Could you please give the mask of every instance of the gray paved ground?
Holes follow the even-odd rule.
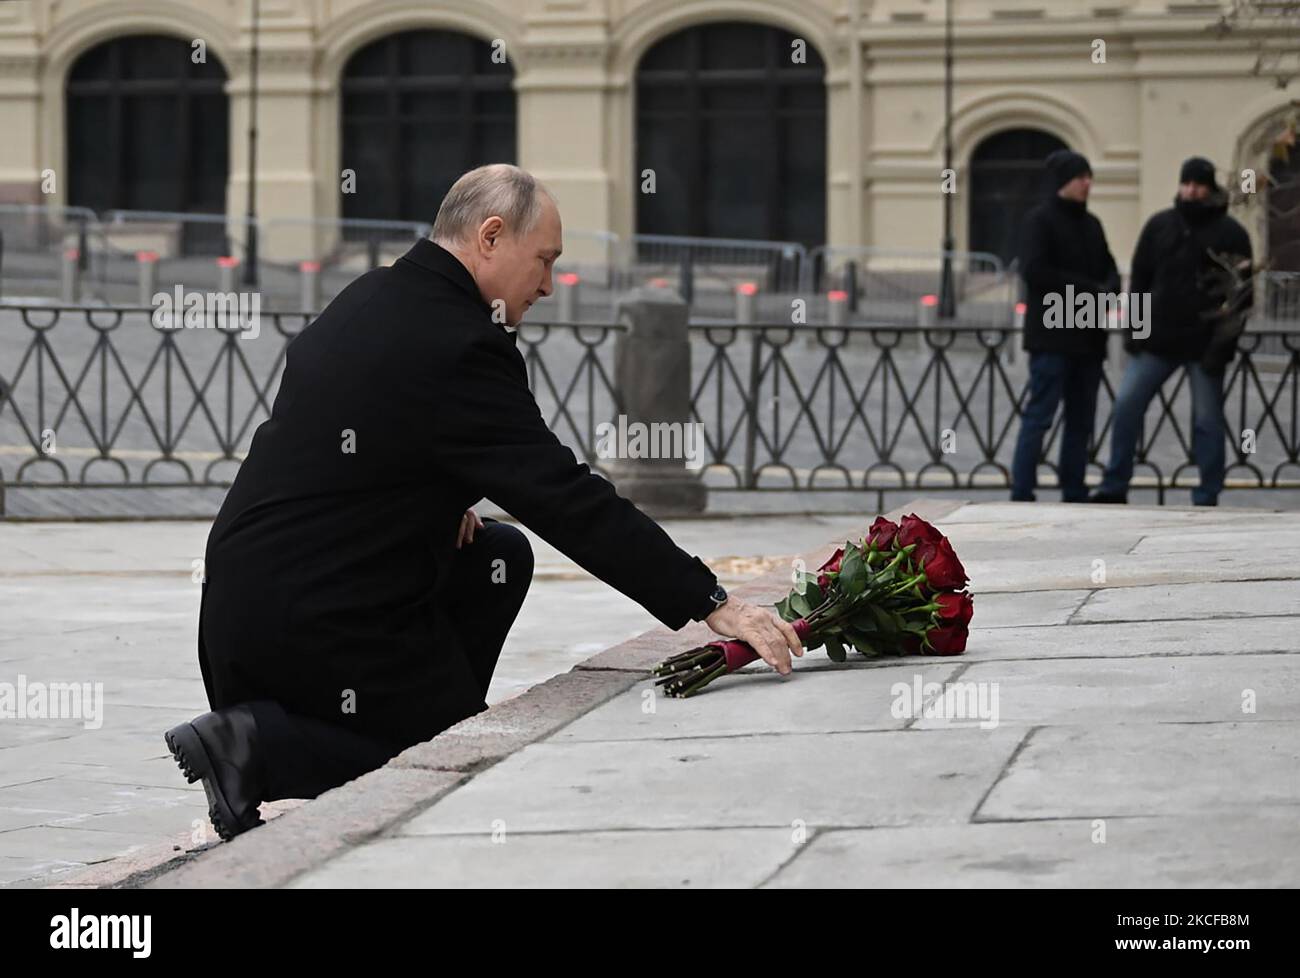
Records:
[[[832,664],[813,652],[784,680],[758,664],[687,701],[657,699],[644,672],[654,661],[703,639],[703,626],[647,632],[400,755],[385,767],[280,816],[268,825],[132,881],[157,886],[978,886],[1296,886],[1300,878],[1300,512],[933,502],[921,505],[951,536],[971,575],[977,610],[966,656]],[[785,590],[785,567],[773,569],[740,590],[751,600],[773,599]],[[927,683],[962,683],[978,697],[965,715]],[[825,542],[804,555],[820,561],[841,534],[821,525],[790,530]]]
[[[290,879],[293,886],[452,885],[836,886],[841,885],[1296,886],[1300,879],[1300,514],[1005,504],[967,505],[940,521],[965,559],[978,598],[971,643],[966,657],[831,667],[816,653],[788,681],[758,670],[688,701],[658,700],[653,713],[643,712],[644,679],[550,735],[521,749],[377,837]],[[970,682],[998,695],[997,721],[897,716],[899,683]]]
[[[105,702],[102,727],[91,729],[78,720],[0,719],[0,886],[62,875],[114,855],[171,840],[187,849],[210,841],[202,788],[185,784],[162,743],[162,731],[207,709],[196,657],[195,632],[200,587],[192,581],[192,561],[202,556],[209,523],[197,522],[0,523],[0,682],[102,682]],[[536,582],[508,639],[488,699],[496,704],[657,623],[641,606],[597,581],[530,532],[537,558]],[[769,518],[666,521],[668,532],[684,547],[706,559],[729,585],[751,577],[772,562],[747,558],[795,553],[847,521]]]

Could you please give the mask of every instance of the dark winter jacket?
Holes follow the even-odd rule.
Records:
[[[1020,261],[1026,296],[1023,347],[1029,351],[1104,356],[1108,333],[1106,329],[1049,328],[1044,322],[1045,299],[1055,295],[1064,303],[1068,286],[1076,296],[1083,293],[1118,293],[1121,283],[1115,261],[1109,249],[1101,223],[1083,204],[1054,195],[1028,214],[1022,234]]]
[[[1252,255],[1250,239],[1244,228],[1227,214],[1227,195],[1220,189],[1203,201],[1175,200],[1175,205],[1152,216],[1145,224],[1138,241],[1131,266],[1130,293],[1150,293],[1150,334],[1142,340],[1127,336],[1126,347],[1131,351],[1149,351],[1180,361],[1201,360],[1210,344],[1215,322],[1207,315],[1224,300],[1212,284],[1210,274],[1214,267],[1210,252],[1250,259]]]

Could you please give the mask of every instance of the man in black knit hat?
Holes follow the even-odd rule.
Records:
[[[1084,479],[1106,344],[1106,330],[1069,328],[1073,323],[1054,323],[1044,315],[1047,307],[1067,305],[1067,316],[1073,315],[1072,303],[1062,303],[1066,295],[1117,293],[1120,287],[1119,274],[1099,220],[1085,208],[1093,177],[1088,160],[1081,153],[1058,149],[1044,161],[1054,194],[1027,215],[1020,251],[1021,273],[1027,287],[1023,346],[1030,354],[1028,399],[1022,408],[1022,421],[1012,467],[1012,500],[1033,501],[1044,437],[1051,427],[1059,404],[1064,403],[1064,428],[1060,448],[1058,478],[1064,502],[1082,502],[1088,498]]]
[[[1188,158],[1182,165],[1175,205],[1152,216],[1141,231],[1131,266],[1130,293],[1150,293],[1150,328],[1145,337],[1126,336],[1125,345],[1131,356],[1116,399],[1111,439],[1111,457],[1101,484],[1089,501],[1105,503],[1125,503],[1146,408],[1166,380],[1181,367],[1186,367],[1193,400],[1193,451],[1200,473],[1200,483],[1191,496],[1195,505],[1216,505],[1225,475],[1225,429],[1222,407],[1225,366],[1235,356],[1235,335],[1224,339],[1217,327],[1225,320],[1225,301],[1234,307],[1226,312],[1240,325],[1251,302],[1249,287],[1237,289],[1241,301],[1234,302],[1215,281],[1221,263],[1249,266],[1253,254],[1248,233],[1227,213],[1228,195],[1217,183],[1213,163],[1201,157]]]

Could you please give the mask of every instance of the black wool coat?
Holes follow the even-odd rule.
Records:
[[[1080,203],[1063,199],[1054,194],[1029,213],[1021,232],[1020,271],[1025,284],[1026,307],[1022,345],[1029,351],[1104,357],[1109,330],[1098,328],[1048,328],[1044,322],[1044,298],[1053,292],[1065,299],[1067,286],[1073,286],[1075,296],[1084,293],[1118,293],[1122,283],[1100,221]]]
[[[1243,226],[1227,214],[1229,198],[1221,189],[1203,201],[1174,200],[1174,206],[1154,214],[1145,224],[1137,242],[1131,266],[1130,291],[1150,294],[1150,333],[1141,341],[1130,336],[1125,346],[1130,352],[1147,351],[1178,361],[1200,360],[1213,339],[1214,322],[1209,315],[1223,300],[1207,280],[1207,272],[1213,268],[1211,254],[1252,259],[1251,239]],[[1249,309],[1251,302],[1248,294],[1242,307]]]
[[[373,270],[350,284],[288,346],[286,364],[270,417],[259,428],[208,537],[199,639],[201,666],[213,709],[253,699],[275,699],[291,712],[341,724],[359,733],[403,744],[418,743],[485,707],[458,640],[435,599],[465,510],[487,497],[589,572],[636,601],[670,629],[680,629],[704,608],[717,579],[704,563],[676,546],[664,530],[582,462],[549,431],[528,385],[525,364],[512,333],[496,323],[469,272],[451,253],[424,238],[391,266]],[[343,711],[349,690],[356,712]]]

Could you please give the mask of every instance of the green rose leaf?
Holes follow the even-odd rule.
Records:
[[[842,644],[836,639],[831,637],[827,637],[824,642],[828,656],[833,661],[839,663],[845,662],[847,658],[846,652]]]

